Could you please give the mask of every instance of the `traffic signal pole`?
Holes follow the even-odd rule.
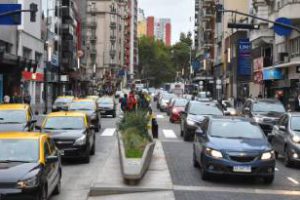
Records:
[[[217,9],[221,7],[217,7],[216,11],[218,12],[216,13],[224,13],[229,12],[227,13],[232,13],[248,17],[260,20],[265,22],[272,23],[272,24],[280,26],[285,28],[294,30],[298,32],[299,34],[300,32],[300,28],[299,28],[295,26],[282,23],[278,22],[263,18],[259,17],[249,14],[241,12],[234,10],[219,9]]]

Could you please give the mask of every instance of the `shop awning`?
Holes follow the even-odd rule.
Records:
[[[300,65],[300,61],[291,61],[291,62],[279,64],[267,67],[265,67],[265,69],[269,69],[284,68],[291,67]]]

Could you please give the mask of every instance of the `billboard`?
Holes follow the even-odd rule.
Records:
[[[250,39],[240,39],[238,42],[238,63],[237,69],[238,73],[238,75],[249,76],[251,75],[251,42],[248,40]]]
[[[283,74],[281,69],[280,68],[277,68],[273,69],[264,69],[263,74],[263,79],[266,80],[278,80],[283,79]]]

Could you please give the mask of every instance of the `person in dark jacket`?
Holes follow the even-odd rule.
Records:
[[[122,97],[120,101],[121,105],[121,108],[123,112],[127,111],[127,93],[126,95],[125,93],[123,99]]]

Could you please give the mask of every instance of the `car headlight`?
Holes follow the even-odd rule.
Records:
[[[206,148],[205,150],[206,154],[210,156],[218,159],[223,158],[223,156],[221,152],[210,148]]]
[[[231,110],[233,111],[230,111],[230,115],[234,116],[238,114],[237,113],[235,110]]]
[[[23,189],[32,188],[38,186],[39,182],[38,178],[35,176],[24,180],[18,181],[17,186],[18,188]]]
[[[92,114],[91,116],[91,120],[95,120],[96,118],[96,114]]]
[[[187,119],[187,125],[191,126],[195,126],[196,124],[196,122],[190,119]]]
[[[54,104],[52,108],[54,109],[57,109],[57,106],[55,105]]]
[[[300,137],[297,135],[293,135],[292,137],[292,141],[296,143],[300,143]]]
[[[263,118],[259,117],[255,116],[257,117],[253,117],[254,121],[258,123],[262,123],[263,122]]]
[[[84,135],[82,136],[75,141],[74,145],[79,146],[85,145],[87,140],[86,135]]]
[[[266,152],[262,154],[261,159],[262,160],[269,160],[274,158],[274,151],[269,151],[271,152]]]

